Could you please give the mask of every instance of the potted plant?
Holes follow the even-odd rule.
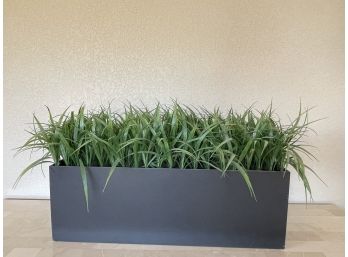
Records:
[[[171,106],[157,105],[154,109],[126,106],[122,114],[111,111],[110,106],[87,112],[82,105],[77,113],[65,111],[54,118],[48,108],[49,119],[47,123],[41,123],[34,114],[32,135],[17,151],[43,150],[43,156],[24,169],[16,182],[29,170],[44,163],[53,162],[49,169],[50,183],[52,235],[54,240],[71,241],[160,244],[271,248],[285,248],[285,239],[290,175],[288,168],[296,172],[303,181],[306,194],[312,194],[305,172],[308,168],[299,154],[313,156],[300,141],[311,123],[308,119],[308,110],[300,110],[296,118],[284,127],[275,116],[271,107],[259,113],[250,108],[239,114],[231,110],[224,114],[218,109],[210,111],[204,108],[191,108],[174,102]]]

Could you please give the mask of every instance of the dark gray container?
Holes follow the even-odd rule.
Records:
[[[88,174],[89,196],[89,211],[87,213],[79,167],[63,166],[50,166],[51,219],[53,239],[59,241],[102,242],[204,246],[242,247],[259,248],[284,248],[285,242],[290,172],[252,171],[248,172],[258,201],[252,198],[240,174],[236,172],[228,172],[226,176],[222,177],[220,172],[215,170],[187,170],[160,168],[156,169],[134,168],[119,168],[115,171],[105,192],[101,192],[110,169],[106,167],[87,167]]]

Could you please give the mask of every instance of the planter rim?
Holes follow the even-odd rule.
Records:
[[[145,170],[158,170],[162,169],[169,170],[184,171],[182,170],[193,171],[216,171],[220,172],[219,170],[215,169],[193,169],[169,168],[165,167],[161,168],[156,168],[150,167],[152,168],[136,167],[116,167],[116,169],[122,168],[123,169],[135,169],[140,170],[138,169]],[[287,170],[281,171],[261,170],[247,170],[248,174],[249,172],[268,173],[289,173],[291,172]],[[56,165],[52,164],[48,167],[61,168],[78,168],[81,166],[74,166],[60,165]],[[112,168],[109,166],[84,166],[87,168]],[[238,172],[238,170],[228,170],[225,172]]]

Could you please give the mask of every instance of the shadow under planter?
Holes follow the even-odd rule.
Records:
[[[59,241],[100,242],[204,246],[267,248],[285,248],[285,242],[290,172],[260,171],[248,171],[254,189],[257,200],[251,197],[250,193],[241,176],[238,172],[227,172],[224,178],[218,170],[187,170],[163,168],[117,168],[112,176],[105,192],[102,191],[110,169],[106,167],[87,167],[89,195],[89,213],[86,209],[86,205],[79,167],[65,166],[50,166],[51,223],[53,239]]]

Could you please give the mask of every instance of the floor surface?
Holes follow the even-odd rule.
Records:
[[[4,257],[11,257],[119,257],[175,257],[258,257],[344,257],[344,210],[332,205],[317,205],[289,204],[286,246],[285,250],[246,249],[240,248],[202,247],[172,246],[114,244],[53,242],[51,238],[49,200],[4,200]]]

